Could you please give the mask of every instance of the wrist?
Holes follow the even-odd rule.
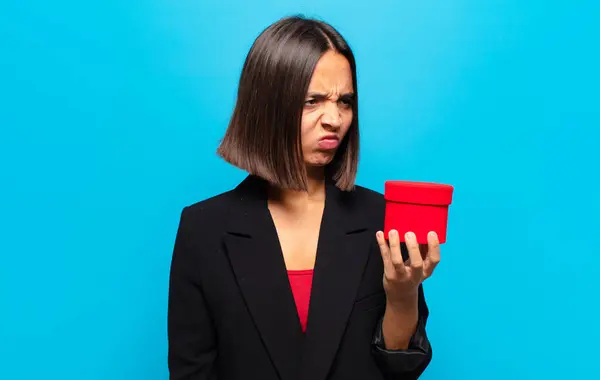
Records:
[[[413,296],[408,296],[397,299],[392,300],[388,299],[386,303],[386,311],[390,310],[389,311],[395,314],[412,314],[418,311],[418,293]]]
[[[387,302],[382,324],[382,331],[386,349],[391,350],[406,350],[409,346],[412,337],[417,327],[419,314],[418,307],[418,298],[416,297],[413,299],[407,299],[400,302]]]

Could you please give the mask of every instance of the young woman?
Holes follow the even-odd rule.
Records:
[[[244,181],[232,190],[184,208],[175,243],[170,280],[168,322],[170,379],[175,380],[276,380],[417,379],[425,369],[432,355],[425,329],[428,312],[421,285],[441,259],[436,234],[431,232],[428,246],[419,246],[410,232],[402,245],[397,233],[392,230],[388,243],[383,237],[384,198],[378,193],[355,185],[359,148],[358,97],[354,55],[342,36],[331,25],[312,19],[292,17],[283,19],[266,28],[254,42],[243,67],[235,109],[218,153],[224,160],[250,173]]]

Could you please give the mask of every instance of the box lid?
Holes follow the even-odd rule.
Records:
[[[450,185],[428,182],[405,181],[395,180],[385,181],[384,197],[387,201],[408,203],[432,205],[447,205],[451,204],[454,187]]]

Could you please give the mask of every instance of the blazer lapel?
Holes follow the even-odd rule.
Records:
[[[303,336],[276,230],[267,206],[267,189],[265,181],[253,176],[249,176],[232,192],[236,202],[231,211],[225,239],[226,251],[246,304],[266,348],[282,380],[295,379],[299,368]]]
[[[353,306],[373,237],[361,215],[360,205],[356,204],[352,193],[343,193],[330,180],[327,185],[326,201],[319,239],[309,311],[309,315],[300,376],[300,380],[321,380],[326,378],[336,353]]]

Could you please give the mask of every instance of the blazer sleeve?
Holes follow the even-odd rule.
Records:
[[[215,364],[216,352],[216,341],[215,332],[199,277],[197,260],[199,247],[193,245],[198,237],[192,238],[191,232],[194,223],[189,215],[189,208],[184,208],[181,215],[174,246],[170,272],[168,302],[168,364],[171,380],[213,380],[217,379]]]
[[[422,285],[419,288],[419,317],[416,330],[411,339],[408,349],[404,350],[386,350],[382,327],[383,315],[379,321],[373,338],[372,347],[372,352],[378,365],[387,380],[398,379],[418,379],[429,364],[432,358],[432,349],[426,333],[426,324],[429,312],[424,296]]]

